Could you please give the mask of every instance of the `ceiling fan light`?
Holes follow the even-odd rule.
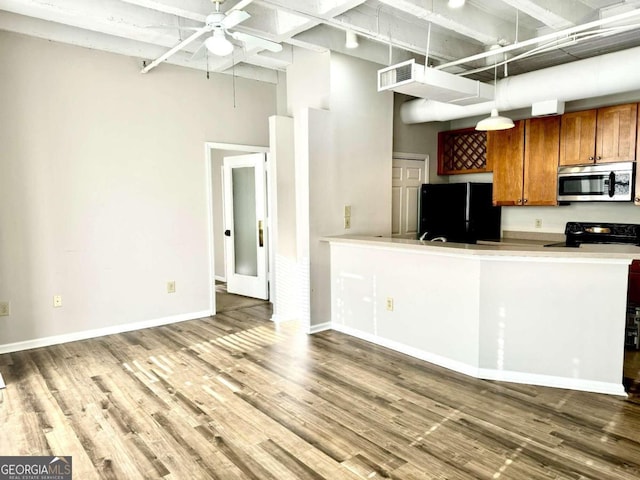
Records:
[[[347,30],[346,33],[345,47],[348,49],[353,49],[358,48],[359,44],[358,39],[356,33],[350,30]]]
[[[451,8],[458,8],[462,7],[465,3],[465,0],[449,0],[448,3],[448,7]]]
[[[485,131],[504,130],[514,128],[514,122],[510,118],[498,115],[498,110],[494,108],[491,112],[490,116],[478,122],[475,129],[479,131]]]
[[[217,56],[226,56],[232,53],[234,49],[234,45],[228,40],[222,30],[214,30],[213,35],[205,40],[205,45],[209,52]]]

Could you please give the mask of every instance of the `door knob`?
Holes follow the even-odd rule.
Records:
[[[228,237],[232,236],[231,235],[231,231],[228,229],[224,231],[224,235]]]

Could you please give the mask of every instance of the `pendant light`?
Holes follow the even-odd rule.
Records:
[[[515,127],[514,123],[510,118],[499,115],[497,108],[493,108],[489,117],[479,121],[476,126],[475,129],[479,131],[492,131],[509,129]],[[494,66],[494,103],[496,98],[497,84],[497,62]]]

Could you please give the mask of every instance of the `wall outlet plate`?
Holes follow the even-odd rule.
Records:
[[[394,299],[391,297],[387,297],[386,302],[386,310],[389,311],[393,311],[394,309]]]
[[[167,293],[175,293],[176,291],[176,285],[175,281],[170,281],[168,282],[167,283]]]
[[[62,296],[60,295],[55,295],[53,298],[53,306],[56,308],[62,307]]]
[[[9,316],[10,314],[10,302],[6,301],[0,301],[0,316]]]

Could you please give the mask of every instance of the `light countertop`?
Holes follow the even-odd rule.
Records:
[[[629,245],[607,244],[584,244],[577,248],[557,247],[543,247],[550,241],[521,239],[516,241],[510,240],[503,242],[484,242],[477,244],[465,244],[450,242],[433,242],[399,238],[353,235],[322,237],[322,241],[333,243],[372,246],[382,248],[389,248],[428,253],[437,253],[447,255],[482,256],[545,257],[556,258],[629,260],[640,259],[640,247]]]

